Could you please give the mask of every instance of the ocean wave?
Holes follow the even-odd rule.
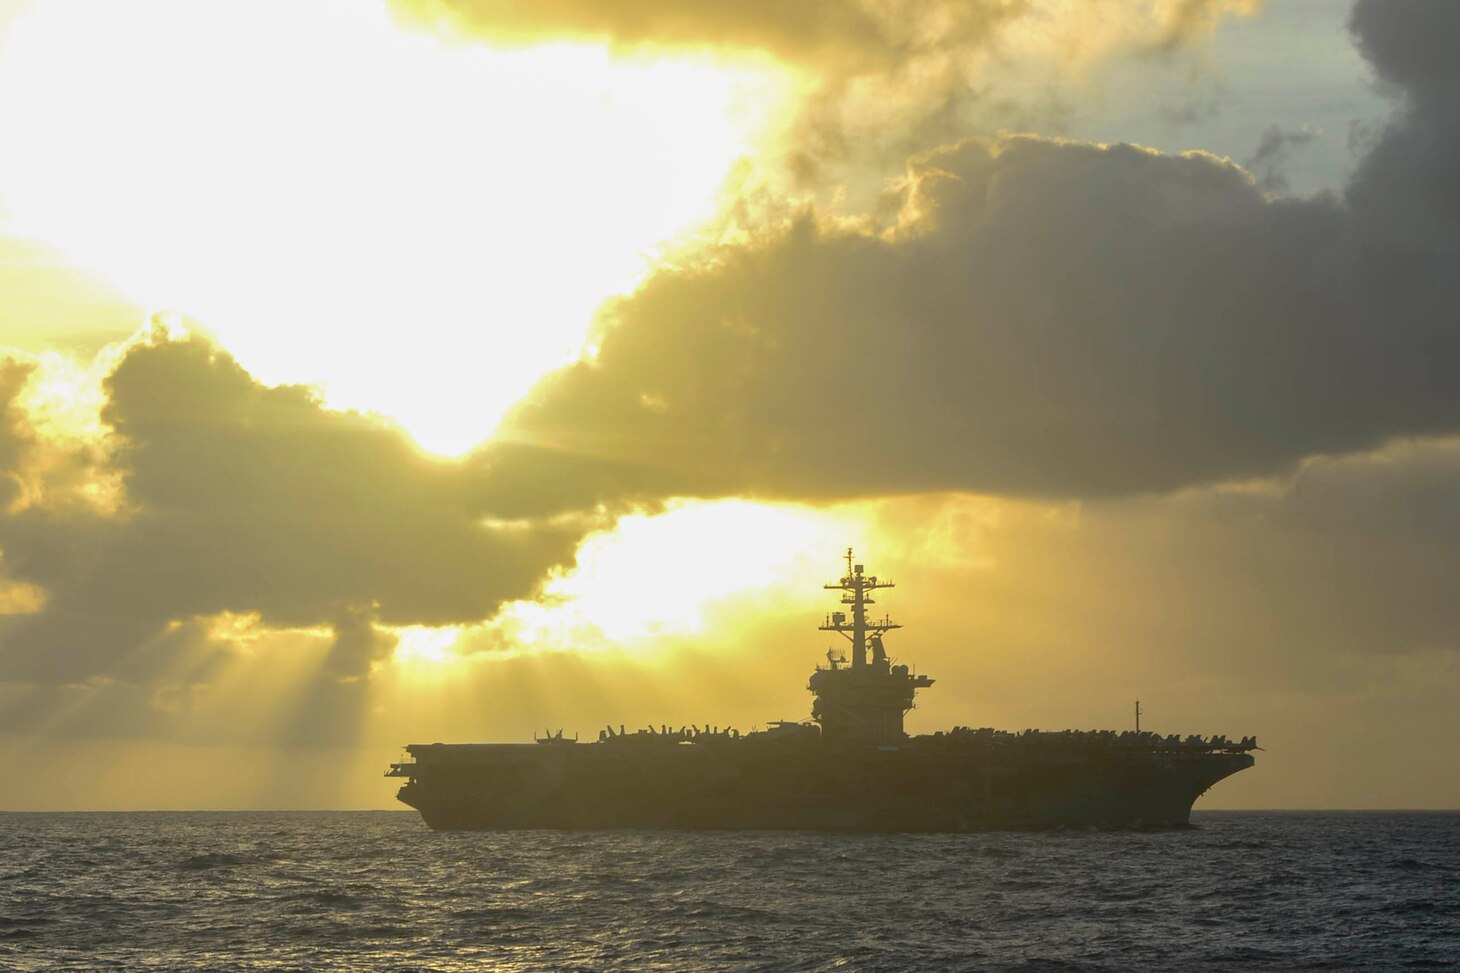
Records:
[[[228,853],[218,853],[214,852],[194,855],[182,860],[176,864],[176,869],[184,871],[199,871],[223,868],[230,868],[254,863],[254,859],[245,856]]]

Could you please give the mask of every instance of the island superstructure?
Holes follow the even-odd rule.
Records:
[[[613,828],[782,829],[869,831],[950,831],[1071,827],[1178,827],[1188,825],[1191,806],[1214,783],[1254,764],[1255,738],[1183,737],[1136,731],[1010,731],[964,727],[909,737],[903,718],[932,679],[890,659],[883,635],[902,627],[887,617],[869,618],[875,593],[894,584],[866,572],[848,550],[846,574],[825,588],[840,592],[841,609],[828,613],[820,628],[845,638],[850,657],[831,651],[810,677],[811,722],[775,720],[765,729],[747,733],[717,726],[604,728],[592,744],[564,738],[561,732],[523,744],[413,744],[385,776],[407,779],[397,795],[435,829]]]

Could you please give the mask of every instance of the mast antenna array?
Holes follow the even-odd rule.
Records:
[[[847,613],[838,611],[829,614],[820,630],[837,632],[852,643],[851,665],[853,669],[860,669],[867,664],[867,635],[879,636],[884,632],[902,627],[885,616],[880,620],[868,620],[866,610],[867,606],[875,604],[875,600],[869,596],[874,590],[895,587],[894,583],[864,574],[864,565],[854,563],[853,548],[848,548],[846,553],[847,573],[836,583],[823,585],[824,589],[842,591],[841,603],[851,607],[851,618],[847,619]]]

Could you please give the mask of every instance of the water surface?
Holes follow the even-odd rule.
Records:
[[[766,970],[1002,970],[1057,971],[1329,969],[1451,970],[1460,968],[1460,813],[1198,812],[1198,829],[1184,832],[846,836],[791,833],[594,832],[434,833],[412,812],[0,814],[0,969],[9,970]]]

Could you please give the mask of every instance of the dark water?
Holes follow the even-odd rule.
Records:
[[[1171,833],[1071,833],[944,836],[830,836],[795,833],[600,833],[436,834],[411,813],[0,814],[0,969],[681,970],[1460,970],[1460,813],[1198,813],[1199,830]]]

